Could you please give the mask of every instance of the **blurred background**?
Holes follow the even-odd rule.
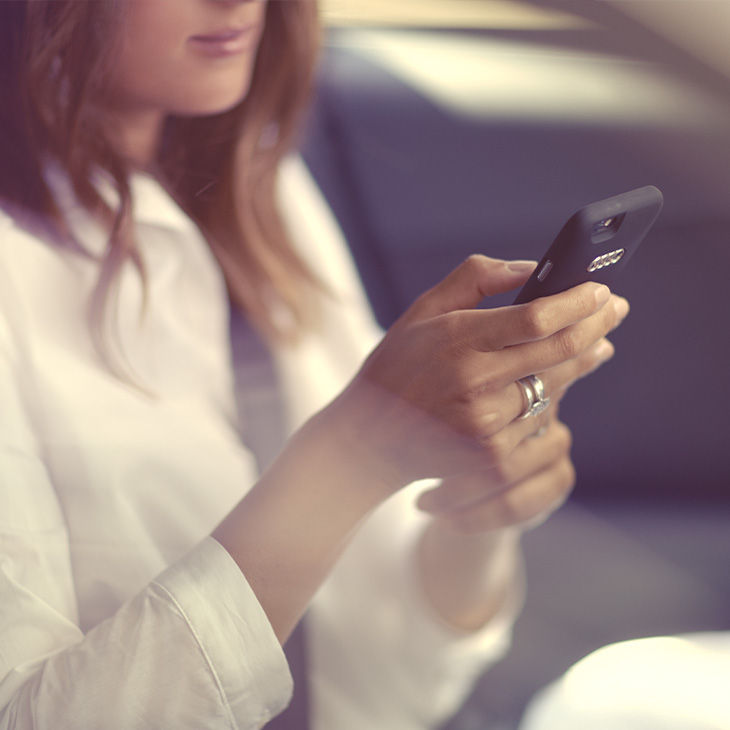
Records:
[[[530,695],[592,649],[611,641],[676,632],[730,629],[730,481],[727,394],[730,384],[730,55],[726,38],[730,23],[730,2],[711,0],[673,0],[514,2],[507,0],[323,0],[326,40],[316,97],[304,143],[304,155],[344,230],[379,321],[386,328],[416,296],[474,251],[497,257],[539,259],[567,217],[584,204],[650,183],[663,190],[666,204],[657,225],[633,258],[618,290],[632,301],[632,314],[613,338],[618,355],[596,375],[571,390],[560,413],[574,431],[578,482],[573,498],[556,516],[526,538],[529,602],[516,628],[512,655],[485,676],[449,730],[514,728]]]

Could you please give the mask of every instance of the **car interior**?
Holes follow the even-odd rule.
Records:
[[[615,335],[616,357],[599,372],[574,387],[560,410],[573,432],[577,483],[571,499],[549,521],[525,535],[528,596],[508,657],[484,675],[449,730],[515,727],[529,698],[583,656],[606,643],[645,636],[730,629],[730,474],[725,394],[730,363],[730,75],[706,50],[690,24],[654,25],[640,13],[624,12],[621,2],[523,2],[479,0],[332,0],[324,3],[326,35],[315,100],[303,142],[303,156],[327,198],[348,241],[379,323],[386,328],[420,294],[473,252],[501,258],[539,259],[567,218],[583,205],[645,185],[655,185],[664,193],[664,209],[615,288],[631,302],[631,315]],[[653,11],[694,5],[705,3],[658,0]],[[509,295],[490,299],[489,306],[509,305]]]

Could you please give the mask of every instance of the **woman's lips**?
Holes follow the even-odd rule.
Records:
[[[252,25],[241,28],[220,30],[209,34],[192,36],[189,41],[196,50],[210,57],[223,57],[240,54],[247,50],[255,39],[257,26]]]

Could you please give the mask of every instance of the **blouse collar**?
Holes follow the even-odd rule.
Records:
[[[180,233],[189,233],[195,224],[159,182],[151,175],[141,172],[135,172],[129,177],[133,219],[136,225],[148,225]],[[48,165],[45,171],[45,178],[60,209],[64,214],[75,233],[78,225],[91,223],[89,213],[77,200],[67,173],[56,163]],[[119,196],[108,173],[100,171],[94,175],[93,183],[103,200],[113,209],[118,205]]]

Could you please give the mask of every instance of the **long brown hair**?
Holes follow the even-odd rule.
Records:
[[[285,338],[308,320],[303,291],[317,282],[290,244],[275,204],[275,180],[279,161],[293,146],[300,117],[308,99],[319,42],[316,0],[269,1],[266,20],[248,96],[229,112],[203,118],[170,117],[167,121],[156,166],[161,179],[184,210],[198,223],[221,265],[232,298],[265,335]],[[66,171],[79,202],[95,215],[105,215],[111,231],[91,307],[94,338],[108,362],[102,325],[123,263],[130,260],[144,277],[143,258],[136,245],[130,220],[129,167],[108,138],[108,118],[97,102],[114,55],[113,28],[124,8],[121,1],[83,2],[76,0],[0,0],[0,198],[39,216],[54,225],[58,243],[70,245],[62,215],[44,178],[44,167],[50,158]],[[113,180],[121,201],[117,210],[109,210],[94,185],[94,172],[105,170]],[[288,328],[283,326],[270,305],[276,299],[291,315]]]

